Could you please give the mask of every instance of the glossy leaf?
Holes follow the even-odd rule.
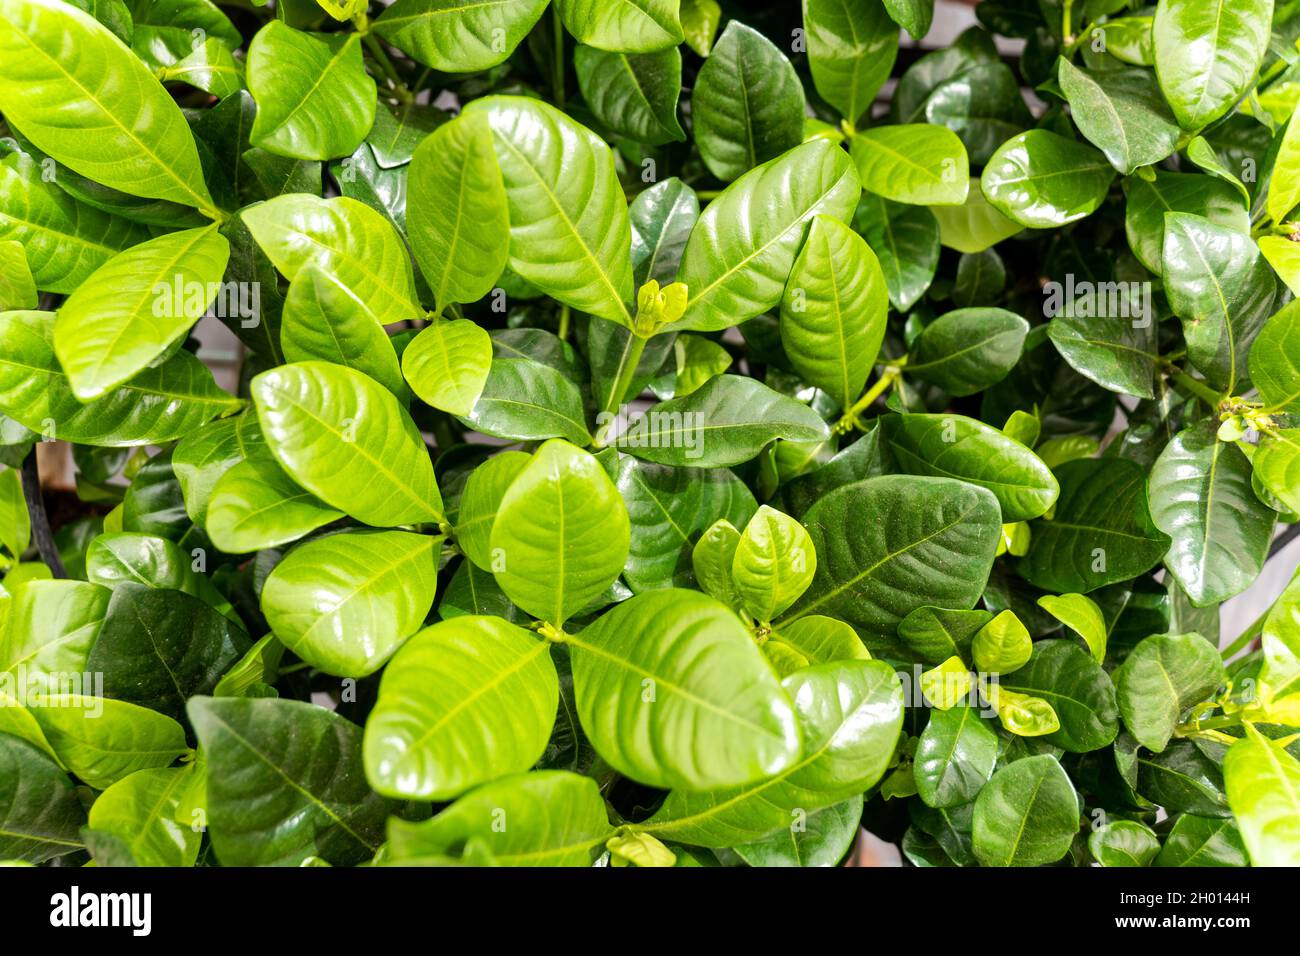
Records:
[[[790,700],[739,619],[728,609],[708,597],[676,588],[646,592],[623,602],[577,636],[566,636],[571,654],[578,711],[584,731],[602,757],[623,774],[652,786],[698,790],[747,784],[776,774],[793,764],[799,753],[799,732]]]
[[[1168,172],[1156,169],[1153,181],[1134,176],[1123,181],[1126,198],[1125,226],[1130,249],[1146,268],[1158,275],[1163,271],[1163,248],[1166,232],[1165,213],[1180,212],[1201,216],[1226,229],[1245,235],[1250,231],[1249,213],[1232,187],[1222,181],[1208,176]]]
[[[269,454],[259,454],[235,465],[222,475],[213,488],[204,525],[215,546],[228,553],[241,554],[291,543],[306,534],[343,516],[342,512],[329,507],[294,482]]]
[[[90,809],[89,825],[93,830],[114,835],[124,841],[133,859],[141,866],[194,866],[199,853],[203,833],[177,820],[177,815],[194,771],[189,767],[176,769],[142,770],[124,778],[100,794]]]
[[[436,582],[436,538],[400,531],[342,533],[313,539],[290,552],[268,577],[261,594],[261,608],[273,631],[286,647],[318,669],[342,677],[363,677],[380,667],[404,641],[419,628],[433,602]]]
[[[956,134],[944,127],[924,124],[875,126],[853,136],[851,140],[852,157],[865,190],[896,202],[929,206],[960,205],[965,202],[970,184],[969,160],[964,146]]]
[[[973,835],[974,852],[982,864],[989,866],[1032,866],[1055,862],[1067,853],[1079,827],[1079,802],[1073,786],[1059,763],[1048,754],[1019,759],[1000,770],[980,792],[975,804]]]
[[[556,437],[584,446],[590,442],[580,390],[566,375],[552,367],[526,358],[514,359],[497,358],[492,360],[477,400],[463,419],[476,430],[490,436],[519,440],[533,440]]]
[[[1163,92],[1183,128],[1197,131],[1221,117],[1250,89],[1267,47],[1273,0],[1248,0],[1242,4],[1221,0],[1166,0],[1157,6],[1152,31],[1155,67]]]
[[[1108,675],[1094,659],[1073,641],[1055,639],[1036,641],[1029,661],[1013,673],[1002,677],[999,683],[1003,689],[1036,697],[1046,701],[1055,711],[1061,727],[1044,737],[1045,741],[1073,753],[1083,753],[1101,748],[1114,741],[1119,729],[1115,687]]]
[[[886,284],[890,302],[900,313],[909,310],[927,290],[934,277],[938,262],[940,249],[938,224],[934,214],[925,208],[894,203],[873,194],[864,194],[853,217],[853,227],[864,237],[876,256]]]
[[[1092,832],[1088,839],[1089,851],[1095,860],[1105,867],[1141,867],[1151,865],[1160,850],[1160,841],[1154,832],[1142,823],[1130,820],[1116,820]]]
[[[1127,728],[1142,745],[1155,752],[1164,751],[1181,717],[1194,705],[1210,699],[1224,679],[1223,664],[1214,646],[1198,634],[1149,636],[1136,646],[1115,674],[1120,710]]]
[[[1104,153],[1116,170],[1125,175],[1131,174],[1136,168],[1160,162],[1172,154],[1178,145],[1181,134],[1177,121],[1167,106],[1153,77],[1144,69],[1095,71],[1078,69],[1065,59],[1061,59],[1059,69],[1060,83],[1070,104],[1072,117],[1085,136]]]
[[[949,807],[967,803],[974,799],[993,773],[998,747],[997,736],[975,709],[963,705],[944,710],[933,710],[918,745],[914,768],[914,775],[918,793],[928,806]]]
[[[809,64],[814,84],[821,97],[837,109],[842,117],[852,123],[857,122],[870,108],[878,92],[890,75],[898,49],[899,31],[883,5],[872,0],[803,0],[803,17],[807,40]]]
[[[769,622],[787,609],[807,588],[815,575],[816,555],[807,532],[798,522],[783,513],[763,505],[746,525],[733,557],[732,578],[746,611],[761,622]]]
[[[675,47],[651,53],[632,54],[606,51],[587,46],[579,46],[574,55],[579,87],[592,111],[613,133],[653,146],[686,139],[676,116],[677,101],[681,88],[681,55]]]
[[[1002,380],[1019,359],[1028,328],[1024,319],[1006,310],[991,308],[953,310],[928,325],[913,345],[906,372],[939,386],[956,397],[972,394]]]
[[[376,705],[366,723],[364,750],[367,778],[379,793],[402,799],[446,800],[493,778],[527,770],[541,757],[551,733],[558,701],[558,681],[547,642],[495,617],[461,616],[420,631],[398,651],[385,670]]]
[[[1012,138],[1002,145],[989,161],[981,177],[981,188],[992,206],[1020,225],[1039,229],[1061,226],[1088,216],[1100,206],[1114,177],[1114,170],[1103,154],[1090,146],[1073,141],[1046,130],[1032,130]]]
[[[443,72],[466,73],[489,69],[507,59],[540,18],[547,5],[545,0],[500,0],[486,3],[475,0],[397,0],[374,23],[375,32],[426,65]]]
[[[1268,739],[1252,726],[1246,725],[1246,738],[1230,747],[1224,759],[1224,776],[1228,799],[1254,866],[1295,866],[1300,859],[1300,763],[1279,743]]]
[[[467,319],[436,320],[417,335],[402,352],[402,370],[413,391],[430,405],[456,415],[471,415],[484,389],[492,364],[492,342],[484,330]]]
[[[0,858],[37,864],[81,849],[80,827],[85,823],[86,815],[73,785],[61,768],[31,745],[15,737],[0,732],[0,829]]]

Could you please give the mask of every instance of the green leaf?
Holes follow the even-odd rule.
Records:
[[[284,359],[290,363],[317,360],[350,368],[367,375],[399,397],[407,394],[397,356],[382,323],[369,306],[344,285],[314,265],[309,265],[300,270],[290,285],[282,313],[281,342]]]
[[[633,54],[605,51],[588,46],[579,46],[574,54],[578,85],[594,115],[615,134],[646,144],[658,145],[687,139],[676,117],[677,100],[681,89],[681,54],[675,46],[653,53]]]
[[[1082,753],[1102,748],[1114,741],[1119,729],[1115,686],[1100,665],[1072,640],[1053,639],[1034,642],[1030,660],[1013,674],[1002,677],[999,683],[1001,689],[1042,699],[1053,706],[1061,727],[1043,738],[1045,742],[1073,753]]]
[[[1054,757],[1045,754],[1017,760],[998,771],[981,791],[975,803],[973,834],[974,852],[981,864],[988,866],[1032,866],[1053,863],[1067,854],[1079,827],[1080,806],[1071,780]]]
[[[503,778],[472,791],[429,820],[413,824],[394,817],[389,820],[388,847],[391,861],[400,865],[418,864],[422,859],[433,859],[463,853],[468,860],[477,845],[492,862],[505,866],[589,866],[614,833],[596,780],[563,771],[545,770]]]
[[[75,788],[63,770],[49,758],[24,741],[0,732],[0,859],[25,861],[34,864],[62,856],[82,848],[79,831],[87,818]]]
[[[274,633],[290,650],[319,670],[342,677],[363,677],[378,669],[423,622],[435,598],[437,538],[400,531],[370,532],[357,531],[318,537],[295,548],[273,569],[261,591],[261,609]]]
[[[0,240],[0,311],[35,308],[39,303],[38,292],[22,243],[12,240]]]
[[[631,229],[611,150],[602,140],[555,108],[532,98],[495,96],[473,101],[466,114],[483,111],[488,118],[507,196],[510,226],[509,268],[549,296],[582,311],[631,326],[628,304],[633,296],[630,255]]]
[[[699,217],[699,202],[693,189],[675,177],[671,177],[638,194],[629,208],[632,231],[631,256],[637,287],[652,278],[664,285],[671,283],[676,276],[687,241]]]
[[[724,329],[765,312],[779,302],[805,235],[805,225],[820,213],[848,222],[860,196],[860,185],[849,158],[838,148],[824,139],[802,144],[740,177],[704,210],[686,245],[678,278],[688,286],[690,297],[685,314],[669,329],[707,331]]]
[[[187,751],[184,728],[170,717],[130,703],[112,699],[74,694],[50,694],[31,712],[62,763],[76,776],[93,788],[102,790],[138,770],[165,767]]]
[[[729,181],[801,144],[805,93],[788,58],[766,36],[736,20],[731,20],[696,78],[691,101],[695,143],[706,166],[718,179]]]
[[[701,590],[734,609],[740,608],[741,600],[732,576],[735,552],[740,542],[740,533],[729,520],[723,518],[716,521],[706,529],[692,550],[692,566],[698,584]]]
[[[880,661],[847,661],[820,665],[789,675],[782,683],[794,703],[804,742],[802,757],[772,777],[733,789],[699,792],[682,789],[672,791],[644,829],[660,838],[711,847],[739,846],[791,825],[800,814],[836,804],[874,786],[887,769],[896,748],[902,721],[902,687],[892,668]]]
[[[1212,759],[1190,740],[1174,740],[1159,754],[1139,753],[1137,791],[1141,796],[1162,807],[1169,813],[1188,812],[1211,817],[1228,817],[1230,812],[1224,792],[1223,775],[1220,766],[1221,757]]]
[[[426,447],[413,421],[391,393],[362,373],[340,366],[314,361],[281,366],[256,376],[250,387],[267,444],[281,466],[297,483],[321,499],[365,523],[380,526],[441,521],[442,503]]]
[[[726,467],[751,460],[773,439],[806,442],[826,441],[830,431],[819,415],[806,405],[771,389],[752,378],[721,374],[686,396],[654,405],[644,413],[632,416],[631,425],[612,441],[614,446],[641,459],[664,464],[700,468]]]
[[[1235,821],[1230,818],[1216,819],[1185,813],[1178,816],[1154,862],[1156,867],[1181,867],[1185,866],[1208,867],[1222,866],[1243,867],[1249,865],[1246,849]]]
[[[324,160],[351,155],[370,132],[375,120],[376,84],[364,71],[360,34],[311,34],[296,30],[279,20],[272,20],[258,32],[248,46],[248,86],[258,106],[250,137],[252,144],[276,154],[305,160]]]
[[[933,665],[942,663],[952,657],[968,662],[972,661],[971,647],[974,636],[993,616],[987,610],[952,610],[940,607],[922,606],[910,612],[898,623],[897,634],[903,645],[925,663]]]
[[[496,160],[491,129],[483,113],[469,113],[439,127],[419,144],[411,159],[407,200],[407,231],[419,269],[429,285],[440,313],[452,303],[469,303],[479,300],[491,290],[507,264],[509,222],[504,181]]]
[[[914,474],[954,478],[987,488],[998,498],[1004,523],[1026,520],[1044,514],[1056,500],[1058,492],[1057,482],[1050,469],[1028,448],[999,431],[974,419],[947,414],[903,414],[885,419],[887,438],[901,471]]]
[[[471,415],[484,390],[492,365],[492,346],[490,338],[484,330],[469,320],[437,320],[417,334],[402,352],[402,370],[413,391],[424,401],[436,408],[461,416]]]
[[[924,103],[924,117],[929,123],[946,127],[956,133],[965,147],[971,163],[978,166],[986,163],[1004,141],[1032,125],[1032,117],[1024,103],[1018,78],[1004,62],[996,61],[974,65],[938,83],[929,94]]]
[[[685,44],[702,57],[706,57],[710,54],[721,18],[722,13],[720,5],[714,0],[681,0],[680,9],[680,21],[683,28]]]
[[[879,125],[855,134],[851,140],[851,154],[865,190],[893,201],[929,206],[962,205],[966,200],[970,182],[969,161],[965,147],[955,133],[945,127],[927,124]]]
[[[242,554],[288,544],[310,532],[342,517],[343,513],[327,506],[317,498],[297,485],[269,454],[262,453],[236,464],[221,476],[213,488],[204,526],[216,547],[228,554]]]
[[[1006,286],[1006,270],[1000,256],[992,249],[975,254],[964,254],[960,257],[952,296],[954,304],[963,307],[971,307],[996,300]]]
[[[1245,590],[1257,578],[1266,558],[1276,515],[1254,492],[1251,481],[1251,463],[1235,443],[1218,441],[1211,426],[1205,425],[1181,431],[1161,453],[1152,468],[1148,481],[1153,523],[1172,540],[1164,563],[1197,606],[1219,603]]]
[[[1246,738],[1228,748],[1224,761],[1224,776],[1229,805],[1240,827],[1243,840],[1254,866],[1295,866],[1300,864],[1300,763],[1280,743],[1264,737],[1253,725],[1246,724]]]
[[[15,240],[38,290],[70,294],[97,269],[118,253],[147,239],[149,234],[144,227],[108,214],[76,200],[57,185],[43,178],[43,170],[30,155],[14,151],[0,161],[0,240]],[[0,301],[7,308],[21,308],[23,303]]]
[[[806,33],[808,58],[814,84],[820,96],[851,123],[856,123],[871,107],[877,94],[891,73],[899,46],[899,30],[882,4],[869,0],[803,0],[803,20]]]
[[[555,719],[559,690],[548,642],[496,617],[461,616],[420,631],[397,652],[384,672],[377,703],[366,723],[364,753],[367,777],[377,792],[396,798],[443,801],[495,778],[529,769],[545,751]]]
[[[809,510],[804,519],[819,560],[813,584],[793,612],[796,618],[813,613],[831,614],[857,627],[869,648],[880,646],[907,614],[925,604],[969,609],[978,600],[988,576],[1001,526],[1001,517],[996,498],[985,489],[951,479],[888,475],[848,485],[826,495]]]
[[[1061,490],[1051,519],[1044,518],[1033,524],[1030,551],[1017,567],[1020,575],[1037,587],[1061,593],[1087,593],[1105,585],[1126,580],[1149,571],[1166,553],[1171,539],[1153,524],[1147,500],[1145,473],[1135,461],[1113,458],[1072,460],[1054,469]]]
[[[547,5],[545,0],[399,0],[385,10],[374,22],[375,33],[433,69],[450,73],[469,73],[490,69],[506,60],[538,21]]]
[[[1099,664],[1104,663],[1109,633],[1105,617],[1096,602],[1081,594],[1065,594],[1061,595],[1044,595],[1038,599],[1037,604],[1083,639],[1095,661]]]
[[[1300,246],[1283,236],[1265,235],[1258,238],[1258,244],[1261,254],[1293,294],[1300,285]]]
[[[884,279],[878,261],[865,240],[838,220],[820,215],[814,218],[807,238],[793,266],[781,304],[781,337],[787,356],[797,372],[809,383],[826,391],[843,408],[848,409],[864,387],[883,340],[888,302]]]
[[[1138,867],[1151,866],[1160,849],[1160,841],[1152,830],[1140,822],[1129,820],[1116,820],[1092,831],[1088,839],[1088,847],[1093,858],[1103,867]]]
[[[1262,401],[1267,402],[1270,410],[1300,413],[1300,359],[1295,358],[1300,347],[1300,306],[1289,303],[1265,323],[1250,351],[1250,377],[1258,390]]]
[[[511,359],[494,358],[491,362],[481,393],[468,414],[462,416],[464,422],[485,435],[516,440],[534,440],[559,437],[578,445],[590,444],[591,438],[587,430],[581,392],[568,376],[552,367],[527,358]]]
[[[1033,643],[1028,631],[1013,611],[1008,609],[1000,612],[980,628],[972,640],[971,654],[975,669],[980,672],[1006,674],[1016,671],[1027,663],[1033,650]]]
[[[882,197],[869,193],[863,195],[853,218],[853,227],[864,237],[876,256],[887,287],[890,302],[897,311],[906,312],[917,302],[929,287],[934,277],[940,254],[939,229],[935,214],[926,208],[890,202]]]
[[[0,472],[0,544],[8,549],[10,558],[17,560],[25,553],[30,543],[31,533],[31,525],[18,471],[8,468]]]
[[[216,211],[203,177],[197,150],[181,111],[148,70],[116,37],[91,17],[61,0],[2,0],[0,8],[0,100],[7,122],[44,152],[95,182],[142,197],[167,200],[194,207],[215,219]]]
[[[327,200],[311,195],[297,193],[283,195],[241,210],[240,216],[259,246],[282,274],[292,281],[303,268],[312,265],[332,276],[372,310],[383,325],[424,316],[425,312],[417,300],[410,259],[398,233],[383,215],[357,201],[343,196]]]
[[[631,528],[630,548],[623,575],[633,592],[693,583],[691,570],[692,540],[720,519],[742,527],[752,516],[757,507],[752,493],[736,476],[726,469],[709,470],[677,468],[638,461],[630,456],[620,459],[615,481],[628,512]],[[719,570],[730,580],[731,556]],[[469,485],[462,501],[462,520],[470,491]]]
[[[993,774],[998,748],[998,737],[974,708],[962,705],[945,710],[933,709],[918,744],[913,771],[918,793],[927,805],[935,807],[955,807],[972,801]]]
[[[518,451],[504,451],[489,458],[473,470],[466,481],[460,499],[455,524],[456,542],[468,559],[481,569],[491,571],[493,564],[490,542],[491,529],[502,500],[510,486],[531,460],[532,455]]]
[[[934,0],[884,0],[884,6],[891,18],[908,32],[914,40],[920,40],[927,35],[933,22],[934,10]]]
[[[1149,636],[1139,643],[1115,674],[1119,705],[1126,727],[1143,746],[1157,753],[1165,749],[1180,719],[1192,706],[1210,699],[1225,678],[1223,664],[1214,646],[1198,634]]]
[[[760,622],[770,622],[787,609],[807,588],[814,576],[817,560],[808,533],[792,518],[763,504],[746,526],[733,556],[732,578],[746,611]]]
[[[492,566],[497,582],[514,603],[557,628],[604,593],[623,568],[629,552],[630,523],[618,491],[598,461],[588,453],[558,438],[544,443],[518,475],[501,500],[491,532]]]
[[[1183,129],[1200,130],[1226,114],[1251,88],[1267,47],[1273,0],[1248,0],[1239,3],[1228,0],[1165,0],[1157,5],[1152,31],[1155,67],[1162,91]]]
[[[650,786],[704,789],[745,784],[780,772],[796,760],[800,738],[788,698],[740,620],[726,607],[696,592],[666,589],[646,592],[620,604],[579,635],[564,637],[570,647],[578,711],[584,731],[602,757],[622,773]]]
[[[307,857],[319,857],[334,865],[352,865],[372,857],[382,842],[384,820],[392,806],[369,790],[362,770],[362,728],[324,708],[290,699],[197,698],[189,702],[188,713],[208,762],[206,809],[213,849],[223,866],[300,865]]]
[[[207,310],[227,265],[229,244],[212,226],[161,236],[116,255],[90,276],[71,294],[58,311],[54,329],[54,348],[76,398],[85,403],[97,398],[141,372],[174,345]]]
[[[1119,298],[1127,293],[1120,292],[1106,303],[1070,303],[1056,313],[1049,323],[1048,334],[1059,353],[1081,375],[1109,390],[1149,399],[1154,397],[1153,382],[1158,360],[1157,325],[1151,314],[1141,315],[1141,307]],[[1099,309],[1103,314],[1089,314]]]
[[[215,417],[238,410],[242,403],[218,388],[209,371],[191,353],[180,351],[157,367],[143,371],[126,384],[84,405],[74,394],[70,382],[59,366],[53,347],[55,316],[42,312],[0,312],[0,412],[44,436],[88,444],[117,446],[158,444],[180,437]]]
[[[913,344],[905,371],[938,386],[954,396],[971,395],[1001,381],[1019,360],[1029,325],[1022,317],[1006,310],[994,308],[971,308],[950,311],[927,326]]]
[[[960,206],[933,206],[930,211],[939,223],[941,245],[965,254],[972,254],[981,252],[1023,231],[1023,226],[1005,215],[990,202],[981,188],[970,188],[965,203]]]
[[[782,626],[781,631],[773,631],[762,644],[763,651],[782,678],[798,670],[818,664],[850,660],[871,660],[871,655],[851,626],[841,621],[821,615],[810,615]]]
[[[113,835],[124,841],[132,857],[139,866],[194,867],[200,848],[202,832],[178,821],[177,814],[195,771],[188,767],[175,769],[143,770],[124,778],[100,794],[90,809],[89,826],[94,830]]]
[[[1269,266],[1250,237],[1195,215],[1169,211],[1166,215],[1162,265],[1165,289],[1172,311],[1182,319],[1189,360],[1213,387],[1234,395],[1249,385],[1247,361],[1252,344],[1272,310],[1277,285]]]
[[[1300,429],[1282,429],[1262,438],[1251,460],[1254,477],[1292,512],[1300,511]]]
[[[1036,129],[1018,135],[1004,143],[990,159],[981,176],[981,188],[991,205],[1017,223],[1032,228],[1052,228],[1082,219],[1097,209],[1105,198],[1115,172],[1104,155],[1092,147],[1046,130]]]
[[[581,43],[600,49],[621,52],[643,53],[674,47],[683,41],[683,33],[679,18],[679,0],[616,0],[610,3],[599,0],[554,0],[566,29]]]
[[[1159,276],[1163,270],[1162,260],[1165,237],[1165,212],[1189,213],[1205,217],[1215,224],[1246,236],[1250,231],[1249,213],[1232,187],[1222,181],[1208,176],[1184,174],[1155,170],[1153,181],[1135,176],[1124,180],[1126,199],[1126,231],[1130,248],[1145,267]]]
[[[204,525],[211,497],[220,478],[233,467],[252,455],[265,453],[265,446],[254,413],[246,411],[237,416],[219,419],[189,433],[176,444],[172,457],[173,470],[183,493],[187,511],[196,524]]]
[[[1102,151],[1120,174],[1129,175],[1137,168],[1160,162],[1175,152],[1180,140],[1181,131],[1150,72],[1144,69],[1080,70],[1063,58],[1058,60],[1060,82],[1071,108],[1071,116],[1085,137]]]
[[[858,837],[862,812],[862,796],[858,795],[836,804],[807,814],[795,814],[790,826],[758,841],[734,847],[734,852],[752,867],[828,867],[837,865],[851,849]]]
[[[1294,113],[1287,125],[1279,145],[1269,180],[1266,209],[1268,215],[1276,224],[1284,223],[1291,211],[1300,201],[1300,188],[1296,184],[1296,175],[1300,168],[1300,124],[1294,123]]]

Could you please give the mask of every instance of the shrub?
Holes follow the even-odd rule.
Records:
[[[1300,262],[1291,212],[1300,200],[1295,3],[1190,0],[987,3],[953,46],[916,56],[899,33],[926,34],[933,9],[923,0],[816,0],[723,12],[714,0],[526,0],[487,6],[440,0],[298,0],[225,10],[205,0],[0,0],[0,373],[0,532],[8,566],[0,600],[0,859],[183,864],[834,864],[847,855],[862,821],[919,865],[1300,863],[1300,583],[1231,643],[1219,631],[1219,607],[1260,575],[1278,524],[1300,513]],[[50,536],[32,449],[51,438],[71,443],[82,510]],[[219,388],[189,335],[205,312],[222,320],[247,351],[236,393]],[[1004,57],[993,37],[1023,38],[1023,55]]]

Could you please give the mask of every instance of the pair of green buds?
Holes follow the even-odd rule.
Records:
[[[637,294],[637,311],[632,330],[639,338],[648,339],[666,326],[680,319],[686,310],[688,299],[688,287],[683,283],[675,282],[663,287],[655,280],[651,279],[641,286]]]

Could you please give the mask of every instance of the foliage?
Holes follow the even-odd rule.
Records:
[[[1300,864],[1300,577],[1244,635],[1219,635],[1219,607],[1256,581],[1276,533],[1300,511],[1300,127],[1300,8],[1274,0],[988,1],[953,45],[898,62],[901,32],[924,36],[934,13],[926,0],[809,0],[744,8],[702,0],[218,4],[207,0],[0,0],[0,788],[0,859],[120,865],[834,865],[846,856],[861,825],[896,843],[915,866]],[[84,513],[56,530],[29,516],[17,468],[43,440],[71,442]],[[200,362],[193,328],[204,314],[226,324],[247,355],[233,395]],[[1025,41],[1019,57],[1001,55],[995,36]]]

